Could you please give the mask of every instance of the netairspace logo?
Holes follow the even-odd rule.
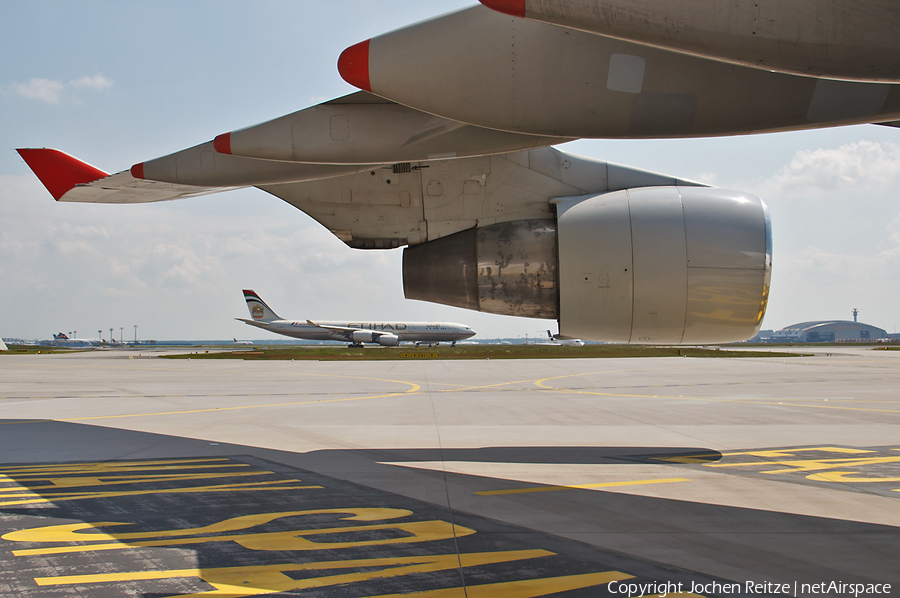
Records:
[[[700,595],[715,594],[726,595],[730,594],[759,595],[784,594],[793,596],[810,595],[849,596],[856,598],[863,596],[890,595],[892,584],[865,583],[846,583],[838,581],[811,583],[780,583],[747,581],[743,583],[717,582],[700,583],[690,582],[689,587],[683,582],[649,582],[645,583],[613,581],[606,585],[611,594],[619,594],[633,598],[639,598],[645,596],[654,596],[660,598],[687,592]]]

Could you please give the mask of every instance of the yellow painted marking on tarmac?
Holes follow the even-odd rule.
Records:
[[[644,485],[670,483],[691,481],[690,479],[682,478],[669,478],[667,479],[641,480],[634,481],[614,482],[573,485],[545,486],[530,487],[517,489],[473,492],[474,494],[487,496],[517,494],[575,489],[582,489]]]
[[[792,455],[799,452],[827,452],[843,454],[859,454],[876,452],[871,450],[842,447],[823,446],[819,447],[811,447],[780,449],[770,449],[732,452],[722,453],[722,456],[731,456],[744,455],[755,456],[763,458],[777,458]]]
[[[805,404],[767,399],[737,399],[726,397],[697,397],[666,395],[658,395],[612,392],[604,392],[566,389],[547,386],[544,381],[568,377],[570,376],[559,376],[552,378],[546,378],[535,381],[536,386],[557,392],[572,394],[629,398],[653,398],[669,400],[751,404],[760,405],[780,405],[784,406],[861,411],[888,413],[900,413],[900,410],[895,410],[855,407],[850,407],[834,405]],[[796,400],[807,401],[810,399],[792,399]]]
[[[78,585],[92,583],[117,583],[135,581],[196,577],[213,586],[216,591],[193,594],[189,596],[204,596],[226,595],[231,598],[329,587],[372,580],[457,569],[461,566],[468,567],[510,562],[552,556],[552,552],[537,549],[528,550],[422,556],[295,563],[220,568],[143,571],[33,578],[39,586]],[[356,571],[337,575],[304,577],[300,579],[293,579],[284,573],[302,571],[326,571],[335,569]]]
[[[130,476],[88,477],[74,476],[59,478],[46,478],[50,485],[33,486],[14,488],[0,488],[0,498],[6,498],[5,492],[16,491],[58,490],[64,488],[87,487],[99,487],[154,482],[167,482],[206,479],[231,478],[273,474],[269,471],[251,471],[247,472],[215,473],[201,473],[191,474],[179,473]],[[0,475],[0,481],[15,481],[6,476]]]
[[[561,391],[567,391],[567,389],[561,389],[549,386],[543,383],[552,380],[557,380],[567,378],[581,377],[595,375],[604,375],[629,372],[628,373],[647,371],[658,371],[677,368],[671,367],[664,368],[631,368],[593,372],[569,374],[543,378],[532,381],[537,386],[548,390]],[[609,396],[622,396],[624,395],[613,394]],[[582,392],[576,391],[568,390],[568,392]],[[607,393],[597,393],[600,394],[609,394]]]
[[[289,372],[290,374],[303,376],[351,379],[359,380],[389,382],[409,385],[411,389],[405,392],[410,393],[420,390],[420,385],[412,382],[401,380],[369,377],[357,376],[351,376],[335,374],[310,373],[308,372]]]
[[[606,572],[495,583],[475,585],[469,585],[465,587],[447,588],[399,594],[381,595],[372,598],[532,598],[556,593],[607,584],[611,582],[634,578],[634,576],[615,571]]]
[[[805,477],[810,480],[819,481],[849,483],[875,483],[900,482],[900,477],[848,477],[860,473],[853,471],[846,471],[842,472],[827,472],[816,474],[811,474]]]
[[[16,466],[8,466],[0,469],[0,473],[27,471],[41,471],[49,469],[56,471],[67,469],[78,471],[90,469],[100,469],[104,470],[111,469],[117,470],[125,468],[137,468],[134,470],[143,470],[149,466],[171,466],[175,469],[182,468],[177,466],[182,465],[194,467],[219,467],[232,465],[239,466],[248,466],[245,464],[234,461],[226,457],[209,457],[193,459],[183,458],[163,460],[86,462],[50,464],[40,464]],[[230,462],[223,465],[189,465],[191,464],[214,463],[216,462]]]
[[[17,556],[89,552],[137,547],[184,546],[225,542],[233,542],[249,550],[268,551],[296,551],[327,550],[417,543],[448,540],[475,534],[475,530],[438,520],[399,522],[385,524],[306,529],[292,529],[270,532],[195,537],[160,540],[141,540],[121,542],[121,535],[108,534],[116,543],[55,547],[21,550],[12,552]],[[328,534],[347,534],[361,533],[370,539],[354,541],[327,541]],[[38,532],[63,534],[66,530],[49,530],[38,528]],[[326,541],[314,541],[305,537],[325,536]],[[392,531],[392,534],[377,534],[373,537],[374,532]],[[18,537],[7,534],[3,539],[16,539]],[[88,534],[87,540],[92,541],[91,536],[100,534]]]
[[[702,464],[712,466],[724,466],[718,463],[710,464],[710,460],[733,456],[754,456],[762,458],[780,458],[789,457],[798,452],[828,452],[848,454],[854,454],[871,453],[876,451],[839,447],[806,447],[804,448],[780,449],[773,449],[717,453],[683,455],[668,457],[654,457],[654,460],[685,464]]]
[[[228,459],[213,459],[213,461],[225,461],[225,463],[213,464],[201,464],[210,460],[194,461],[148,462],[146,466],[138,462],[118,462],[74,464],[22,466],[0,469],[0,476],[13,476],[17,479],[32,478],[46,478],[52,476],[91,474],[95,476],[101,476],[108,474],[147,472],[206,469],[241,468],[250,467],[249,464],[232,461]],[[232,472],[222,471],[217,474],[225,477]],[[176,463],[186,463],[183,465],[176,465]]]
[[[281,518],[331,514],[346,516],[337,518],[338,521],[374,521],[395,519],[409,516],[414,513],[406,509],[384,508],[345,508],[341,509],[322,509],[266,513],[262,513],[226,519],[210,525],[194,528],[184,528],[146,532],[131,532],[113,533],[101,531],[101,527],[136,525],[128,522],[101,522],[55,525],[13,531],[2,536],[3,540],[25,542],[73,542],[116,541],[151,538],[176,537],[239,531],[268,523]]]
[[[319,400],[229,407],[222,407],[202,409],[144,413],[94,416],[85,417],[38,420],[27,422],[4,422],[0,425],[6,425],[22,423],[42,423],[48,421],[62,421],[66,422],[124,418],[189,414],[278,407],[295,406],[324,403],[367,400],[416,394],[421,391],[421,386],[417,383],[400,380],[368,377],[300,372],[289,372],[295,375],[388,382],[409,385],[409,389],[405,391],[364,397],[347,397],[336,399],[323,399]],[[139,368],[143,371],[154,369],[161,371],[185,371],[177,368]],[[165,398],[185,398],[190,395],[165,395]],[[207,395],[206,398],[234,396],[229,394]],[[243,396],[272,396],[269,394],[248,394]],[[78,397],[81,398],[110,398],[107,396],[99,395],[95,397]],[[128,398],[141,398],[145,395],[133,395]]]
[[[792,460],[759,461],[732,463],[713,463],[705,464],[706,467],[713,467],[720,468],[727,467],[768,466],[779,465],[786,468],[760,472],[768,474],[775,474],[812,471],[850,467],[860,467],[871,465],[900,462],[900,456],[892,457],[870,457],[851,459],[814,459]]]
[[[347,397],[336,399],[329,399],[258,405],[250,405],[174,411],[95,416],[61,419],[48,421],[62,421],[67,422],[142,417],[177,415],[254,409],[295,406],[326,403],[358,401],[418,394],[421,387],[415,384],[409,391],[362,397]]]
[[[509,382],[497,383],[485,385],[465,386],[437,391],[440,392],[457,392],[484,389],[491,389],[503,386],[507,386],[517,384],[526,384],[532,382],[531,378],[526,380],[510,381]]]
[[[213,492],[271,491],[282,490],[315,489],[322,489],[322,486],[314,485],[291,486],[287,484],[300,483],[300,480],[289,479],[265,482],[203,486],[187,488],[142,490],[134,491],[67,493],[47,493],[32,496],[22,495],[16,495],[16,499],[12,500],[0,501],[0,507],[43,503],[103,498],[159,494],[183,494]]]

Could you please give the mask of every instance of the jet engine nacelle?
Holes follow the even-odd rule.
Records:
[[[623,343],[646,344],[705,344],[745,340],[757,334],[766,308],[771,270],[771,226],[765,202],[755,196],[719,189],[680,187],[651,187],[557,200],[557,220],[525,220],[472,229],[405,249],[403,266],[405,297],[500,314],[559,319],[560,336]]]
[[[802,75],[848,80],[900,82],[900,40],[897,35],[900,17],[895,0],[866,0],[860,3],[841,0],[735,0],[711,9],[708,0],[574,0],[566,2],[555,0],[480,0],[482,4],[504,13],[742,65]]]
[[[353,343],[367,343],[375,342],[374,338],[373,340],[374,335],[372,331],[364,330],[356,330],[350,333],[350,338]]]
[[[398,346],[400,342],[399,337],[394,334],[382,334],[377,337],[377,341],[379,345],[386,346]]]
[[[477,6],[395,30],[347,48],[338,62],[339,72],[348,83],[390,100],[443,118],[497,130],[552,136],[606,138],[694,137],[811,128],[827,123],[846,124],[900,120],[900,91],[890,85],[800,77],[759,68],[741,66],[536,21],[509,17]],[[656,15],[661,20],[650,30],[645,12],[634,17],[634,29],[639,37],[672,30],[667,12]],[[849,49],[850,63],[870,65],[869,57],[898,46],[895,28],[887,28],[893,41],[888,46],[876,45],[861,54]],[[727,8],[697,0],[690,0],[691,14],[727,15]],[[649,14],[655,14],[660,3],[681,14],[685,1],[645,2]],[[698,36],[719,41],[714,48],[742,48],[730,36]],[[765,45],[767,54],[787,54],[791,43]],[[887,52],[879,63],[896,64],[897,52]],[[579,3],[555,0],[551,4],[561,10]],[[831,56],[812,42],[806,47]],[[863,13],[855,4],[847,2],[848,10]],[[871,41],[864,35],[858,48]],[[795,5],[794,1],[767,4]],[[803,0],[807,6],[823,3]]]

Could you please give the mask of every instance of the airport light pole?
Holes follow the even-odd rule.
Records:
[[[123,327],[120,327],[120,344],[123,344]]]
[[[114,343],[114,329],[112,328],[110,328],[110,336],[109,343],[112,344]]]
[[[134,325],[134,341],[136,345],[137,343],[137,330],[138,326],[136,325]]]

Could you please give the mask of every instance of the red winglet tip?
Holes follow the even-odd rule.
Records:
[[[369,70],[369,51],[370,39],[346,48],[340,56],[338,62],[338,69],[342,78],[349,83],[367,92],[371,92],[371,88]]]
[[[107,173],[58,150],[45,148],[37,149],[23,149],[17,149],[17,151],[54,198],[58,200],[76,185],[88,183],[109,176]]]
[[[215,151],[222,154],[226,154],[231,155],[231,132],[230,132],[216,136],[213,142],[213,146]]]
[[[144,179],[144,162],[138,163],[132,166],[130,170],[132,177],[139,179]]]
[[[526,0],[479,0],[483,5],[498,12],[517,17],[525,17],[525,8]]]

